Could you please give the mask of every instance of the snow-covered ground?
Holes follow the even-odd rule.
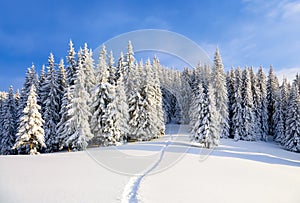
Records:
[[[283,150],[274,143],[221,140],[221,145],[213,150],[204,150],[196,144],[190,144],[186,126],[168,125],[167,130],[167,135],[163,138],[149,142],[127,144],[122,146],[106,148],[93,148],[84,152],[45,154],[34,156],[0,156],[0,202],[52,202],[124,202],[128,201],[155,202],[262,202],[283,202],[296,203],[300,202],[300,154]]]

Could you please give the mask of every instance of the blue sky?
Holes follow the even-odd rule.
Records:
[[[38,70],[42,64],[46,64],[49,53],[53,51],[56,61],[65,57],[68,47],[68,41],[72,39],[77,50],[86,41],[90,48],[95,48],[111,38],[123,33],[139,29],[164,29],[181,34],[196,42],[212,57],[215,49],[219,47],[225,67],[252,65],[256,67],[262,65],[267,68],[271,64],[280,75],[288,75],[300,70],[300,1],[258,0],[228,0],[224,1],[214,0],[203,1],[199,0],[171,1],[112,0],[108,1],[62,1],[54,0],[50,1],[30,0],[25,1],[19,0],[0,0],[0,90],[7,90],[11,84],[16,88],[21,88],[26,70],[33,62]]]

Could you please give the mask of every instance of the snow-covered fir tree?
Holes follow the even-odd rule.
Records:
[[[60,120],[60,114],[59,116],[61,101],[60,102],[61,97],[60,86],[57,79],[57,74],[55,68],[54,57],[52,53],[51,52],[48,61],[49,64],[45,82],[44,89],[45,93],[48,93],[45,102],[45,110],[43,114],[43,118],[45,122],[43,128],[44,126],[45,134],[45,140],[47,147],[46,151],[48,152],[57,151],[59,147],[60,146],[54,145],[54,144],[57,134],[56,130],[57,130],[56,126]]]
[[[81,52],[80,51],[78,57],[82,57],[82,59],[81,59],[83,71],[85,75],[85,79],[84,83],[86,90],[90,95],[91,97],[92,93],[92,89],[96,86],[95,70],[92,50],[89,50],[86,42],[84,45],[84,48],[81,54]]]
[[[67,135],[64,142],[66,147],[71,150],[83,150],[87,148],[89,141],[93,138],[93,134],[91,132],[89,122],[90,112],[90,108],[86,102],[90,99],[89,95],[84,86],[85,77],[82,66],[81,59],[79,59],[78,66],[76,69],[74,84],[70,86],[70,94],[71,102],[66,106],[68,114],[67,119],[64,125],[68,128]]]
[[[218,120],[218,116],[216,111],[216,107],[213,88],[211,84],[209,84],[206,92],[204,95],[204,100],[202,104],[201,100],[201,96],[199,97],[201,104],[198,104],[198,119],[193,130],[195,133],[194,138],[199,142],[204,144],[204,147],[209,148],[216,146],[218,146],[220,137],[218,131],[219,131]],[[200,94],[201,94],[201,86],[200,84],[199,93]]]
[[[285,120],[283,114],[283,107],[282,96],[281,91],[278,91],[277,94],[275,104],[275,111],[273,115],[273,120],[275,123],[274,136],[274,140],[277,142],[281,142],[283,138],[284,140],[285,134],[285,124],[284,126]]]
[[[273,118],[273,116],[275,112],[275,105],[277,92],[279,89],[279,85],[278,80],[275,74],[272,66],[270,66],[270,67],[267,84],[267,93],[268,111],[268,117],[269,131],[269,135],[274,136],[275,124]]]
[[[1,149],[5,146],[2,146],[3,130],[2,131],[3,127],[3,123],[5,118],[4,112],[5,114],[4,109],[4,101],[6,100],[7,96],[7,92],[4,92],[0,91],[0,151],[1,153]]]
[[[260,120],[261,116],[260,105],[261,107],[261,93],[258,88],[258,82],[256,74],[255,74],[252,66],[249,70],[250,74],[251,85],[251,89],[253,104],[253,128],[254,126],[253,133],[258,141],[259,140],[263,137],[263,135],[262,128]]]
[[[267,93],[266,76],[264,72],[262,67],[259,67],[259,69],[257,75],[257,79],[258,91],[260,92],[261,96],[259,101],[258,102],[259,106],[258,107],[260,118],[256,118],[258,119],[258,123],[260,123],[261,127],[261,133],[262,133],[260,138],[257,138],[267,142],[267,137],[269,132],[268,117],[268,110]]]
[[[152,66],[153,76],[154,93],[155,105],[155,110],[157,118],[156,119],[156,125],[158,129],[158,136],[163,136],[165,131],[164,113],[162,107],[162,97],[161,86],[159,78],[159,73],[160,65],[159,60],[155,57],[153,60]]]
[[[116,67],[114,65],[114,60],[113,53],[114,52],[110,51],[108,59],[108,67],[109,73],[108,82],[112,85],[116,85]]]
[[[128,105],[126,99],[125,89],[124,84],[123,74],[121,73],[119,76],[117,81],[116,82],[116,96],[114,100],[112,101],[116,102],[115,122],[116,124],[115,123],[116,132],[118,133],[117,137],[119,142],[126,142],[129,131],[128,121],[129,119],[128,109]]]
[[[190,84],[190,79],[189,72],[187,68],[185,68],[180,76],[180,80],[181,80],[180,84],[181,84],[179,91],[180,93],[180,97],[178,97],[179,102],[181,105],[181,114],[182,118],[177,122],[181,122],[185,124],[189,124],[190,120],[189,115],[189,109],[191,101],[190,99],[192,95],[192,90]]]
[[[286,118],[286,136],[284,140],[284,147],[287,149],[291,151],[300,152],[300,101],[300,96],[298,88],[298,86],[295,82],[292,87],[288,101],[288,107]]]
[[[218,115],[219,113],[219,118],[220,136],[226,138],[228,138],[229,134],[228,113],[228,101],[226,83],[226,78],[224,73],[224,69],[219,51],[218,48],[215,53],[214,60],[214,64],[212,70],[212,83],[214,90],[215,97],[216,101],[215,100],[216,106],[216,111]]]
[[[77,68],[76,57],[76,53],[74,49],[72,40],[70,40],[69,44],[69,48],[68,52],[67,61],[68,65],[66,67],[66,71],[67,85],[69,86],[74,85],[75,77]]]
[[[66,78],[66,74],[64,66],[64,62],[62,58],[58,66],[57,75],[56,73],[58,86],[59,93],[58,91],[59,97],[59,104],[60,102],[59,106],[61,107],[62,101],[63,95],[64,97],[65,88],[67,87]]]
[[[275,114],[280,118],[275,118],[275,121],[279,123],[281,126],[276,125],[275,138],[276,142],[283,144],[282,142],[284,141],[286,130],[286,119],[288,107],[288,103],[289,89],[289,85],[286,78],[284,78],[281,85],[279,94],[276,105],[276,109]]]
[[[14,152],[12,149],[16,139],[16,127],[17,129],[16,114],[17,109],[16,107],[13,89],[12,85],[9,89],[8,95],[6,99],[3,104],[3,109],[1,112],[4,119],[2,125],[1,130],[1,134],[2,138],[0,144],[2,145],[1,154],[14,154]]]
[[[60,116],[60,120],[58,124],[57,125],[57,135],[55,139],[54,141],[53,139],[53,144],[54,146],[58,146],[58,150],[62,150],[64,148],[68,148],[68,152],[69,151],[71,150],[70,146],[66,144],[68,139],[73,135],[74,131],[75,130],[71,128],[71,119],[73,115],[69,111],[72,107],[71,102],[72,102],[71,98],[72,99],[70,91],[70,88],[66,87],[65,92],[61,102]]]
[[[22,117],[20,119],[20,124],[16,135],[17,137],[16,141],[12,149],[17,149],[19,154],[20,153],[39,154],[38,150],[42,148],[42,147],[46,147],[44,140],[44,131],[42,127],[43,123],[43,120],[39,111],[40,107],[37,103],[37,98],[36,89],[34,85],[32,85],[29,94],[25,108],[24,108]]]
[[[150,63],[150,60],[148,59],[145,65],[144,69],[141,63],[139,66],[139,76],[142,77],[141,75],[145,73],[145,81],[139,80],[142,83],[140,84],[141,88],[140,92],[141,100],[141,104],[143,104],[139,107],[139,111],[137,117],[137,121],[138,125],[136,126],[135,133],[136,138],[140,140],[150,140],[150,139],[158,137],[159,133],[159,129],[156,122],[158,118],[157,117],[156,104],[154,84],[154,80],[153,70]]]
[[[241,91],[242,83],[242,72],[240,68],[241,67],[238,67],[235,72],[235,81],[234,90],[235,94],[234,99],[235,100],[232,109],[233,107],[233,122],[232,120],[233,127],[232,125],[233,131],[233,136],[235,140],[240,140],[242,136],[243,128],[243,119],[242,96],[242,89]]]
[[[190,124],[191,128],[191,132],[195,134],[193,134],[193,139],[196,141],[201,140],[203,135],[202,132],[204,130],[202,124],[204,118],[204,114],[205,110],[204,111],[205,101],[205,95],[202,83],[199,83],[197,88],[194,89],[193,97],[192,98],[192,102],[190,110],[190,117],[191,121]]]
[[[230,71],[227,72],[226,80],[227,85],[228,99],[228,111],[229,129],[229,138],[233,138],[233,108],[235,100],[235,92],[234,88],[235,84],[235,72],[233,66]]]
[[[23,113],[23,109],[25,108],[27,100],[30,90],[31,86],[34,85],[36,86],[37,84],[37,78],[34,66],[33,64],[30,69],[29,67],[27,70],[24,84],[20,94],[20,98],[19,107],[18,111],[17,118],[20,118],[21,117]]]
[[[252,141],[256,140],[255,129],[256,128],[255,123],[253,109],[253,99],[251,87],[251,80],[249,70],[248,68],[245,68],[243,72],[242,79],[242,87],[241,91],[242,99],[242,113],[243,125],[241,133],[241,139],[243,140]]]

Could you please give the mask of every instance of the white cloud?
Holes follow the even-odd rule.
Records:
[[[276,74],[280,82],[282,82],[283,78],[287,78],[286,79],[291,82],[295,79],[296,74],[300,73],[300,67],[296,67],[292,68],[287,68],[276,71]]]

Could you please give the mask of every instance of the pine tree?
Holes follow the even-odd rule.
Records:
[[[72,99],[70,88],[66,88],[65,91],[64,95],[62,99],[61,109],[59,113],[60,115],[60,120],[56,127],[57,131],[57,135],[55,140],[53,141],[53,145],[56,146],[58,146],[58,150],[61,150],[68,147],[68,150],[70,150],[69,146],[66,145],[68,139],[73,135],[74,131],[75,130],[71,128],[72,121],[71,123],[72,115],[71,113],[70,115],[69,109],[71,112],[72,103],[71,105]]]
[[[10,149],[13,147],[16,137],[15,138],[16,133],[16,129],[17,125],[16,120],[16,108],[13,87],[11,86],[9,90],[7,99],[4,101],[3,110],[4,115],[3,113],[4,118],[1,130],[2,134],[2,140],[0,144],[2,145],[1,154],[14,154],[14,152]]]
[[[67,84],[69,86],[74,85],[75,77],[77,69],[76,58],[76,53],[73,46],[73,43],[70,39],[69,45],[69,49],[67,58],[67,62],[68,64],[66,68],[66,72]]]
[[[273,116],[275,112],[276,93],[278,91],[279,87],[278,80],[274,73],[273,68],[274,67],[270,66],[269,74],[267,84],[267,92],[268,110],[268,117],[269,131],[269,135],[270,135],[274,136],[275,122],[274,124]]]
[[[236,141],[241,139],[243,130],[243,119],[242,96],[241,92],[242,82],[242,73],[240,67],[238,67],[235,72],[235,81],[234,90],[235,94],[234,99],[235,100],[233,106],[233,130],[234,136],[233,136]]]
[[[163,136],[165,132],[165,128],[164,113],[162,107],[162,97],[161,86],[159,78],[159,65],[160,67],[159,60],[156,58],[154,58],[153,63],[153,80],[154,86],[155,104],[155,110],[157,114],[156,124],[159,132],[158,135],[159,136]]]
[[[85,75],[85,79],[84,83],[86,90],[90,95],[91,97],[92,93],[92,89],[96,86],[95,70],[92,50],[89,50],[87,46],[87,42],[86,44],[85,42],[83,52],[77,57],[82,57],[81,61],[83,65],[82,64],[83,71]]]
[[[27,100],[30,90],[31,86],[36,84],[35,77],[35,73],[31,71],[35,69],[33,68],[32,67],[27,69],[25,80],[22,90],[21,89],[20,99],[18,113],[17,117],[19,118],[21,117],[23,113],[23,109],[25,108]]]
[[[266,77],[263,71],[262,67],[260,67],[257,74],[257,78],[258,90],[260,92],[261,96],[259,102],[258,100],[259,107],[258,107],[260,118],[258,118],[258,121],[261,125],[261,130],[262,134],[260,139],[264,141],[267,141],[268,131],[269,133],[268,116],[268,111],[267,92]]]
[[[66,79],[66,74],[64,66],[64,62],[63,59],[61,59],[59,65],[58,64],[57,79],[56,79],[58,84],[59,104],[60,108],[62,104],[62,99],[64,95],[65,90],[67,86]]]
[[[89,122],[90,113],[90,109],[87,103],[89,99],[89,95],[86,90],[84,86],[85,76],[82,70],[82,62],[79,56],[78,66],[76,69],[74,84],[70,86],[70,92],[71,102],[67,105],[68,113],[68,119],[64,125],[68,127],[68,135],[65,140],[65,145],[68,149],[77,150],[83,150],[87,148],[89,141],[93,138],[93,134],[91,132]]]
[[[142,106],[140,106],[139,113],[138,117],[139,125],[136,126],[137,128],[135,133],[139,140],[149,140],[153,138],[157,138],[159,134],[159,129],[156,122],[158,118],[157,117],[155,93],[153,77],[154,77],[153,72],[150,62],[149,58],[145,65],[145,69],[141,68],[139,71],[139,75],[143,74],[143,70],[144,70],[146,75],[145,78],[144,82],[140,84],[141,88],[141,90]],[[142,67],[142,64],[139,66]]]
[[[233,107],[235,100],[235,93],[234,89],[235,81],[235,74],[233,66],[230,71],[228,71],[226,79],[227,83],[228,101],[228,108],[229,130],[229,138],[234,138],[233,123]]]
[[[300,118],[300,96],[298,88],[298,85],[294,83],[292,87],[288,102],[288,106],[289,106],[287,113],[286,124],[286,136],[284,140],[284,144],[285,148],[291,151],[300,152]]]
[[[245,140],[250,141],[256,140],[254,129],[255,129],[254,123],[253,104],[253,98],[251,88],[251,83],[250,74],[248,68],[246,68],[243,72],[241,96],[242,94],[242,113],[243,125],[241,133],[241,139]]]
[[[37,98],[36,89],[34,85],[33,84],[30,90],[27,102],[23,112],[23,115],[20,120],[21,120],[20,125],[18,129],[16,142],[13,147],[12,149],[17,149],[19,153],[29,152],[31,154],[40,154],[37,150],[43,147],[46,147],[44,140],[44,131],[42,127],[43,123],[43,120],[40,113],[39,112],[40,107],[37,103]]]
[[[47,147],[46,151],[49,152],[56,151],[58,150],[58,146],[54,145],[56,138],[57,134],[56,130],[57,130],[56,126],[60,120],[60,116],[59,114],[61,102],[60,100],[61,94],[59,85],[57,79],[57,74],[55,68],[54,57],[52,53],[51,52],[48,61],[49,65],[44,87],[44,90],[48,92],[48,95],[45,101],[45,110],[43,116],[44,121],[45,139]]]
[[[195,132],[195,137],[199,142],[204,144],[204,147],[209,148],[216,146],[218,146],[220,137],[218,133],[219,129],[218,124],[218,116],[216,112],[216,107],[213,88],[211,84],[209,84],[208,87],[207,91],[204,96],[204,100],[203,104],[202,109],[199,107],[201,110],[199,117],[198,116],[199,119],[195,126],[194,130],[196,133]],[[199,92],[201,95],[201,86]]]
[[[204,105],[205,99],[203,85],[204,84],[200,83],[198,84],[198,88],[195,89],[195,92],[193,96],[192,103],[190,110],[190,114],[191,122],[190,121],[191,128],[192,133],[194,133],[193,138],[196,141],[202,140],[202,136],[205,134],[202,134],[204,130],[203,125],[202,127],[204,117],[205,109],[204,110],[205,105],[205,103]]]
[[[2,146],[3,130],[3,124],[5,117],[4,107],[4,103],[7,97],[7,93],[5,92],[0,92],[0,152],[3,150],[1,149],[5,146]]]
[[[106,60],[106,50],[105,46],[103,46],[100,54],[98,67],[97,68],[97,78],[96,80],[100,82],[96,87],[93,94],[94,96],[92,105],[93,113],[91,119],[91,130],[94,135],[93,144],[102,145],[107,145],[109,141],[109,135],[108,131],[106,127],[107,123],[106,124],[107,114],[107,105],[111,102],[112,98],[112,94],[114,95],[115,93],[112,85],[108,83],[109,72],[108,71],[108,66]],[[105,134],[104,132],[105,129]]]
[[[288,105],[289,85],[286,78],[284,78],[282,84],[281,88],[280,86],[279,98],[280,104],[281,114],[281,118],[279,118],[279,122],[281,125],[281,121],[283,126],[283,127],[276,126],[277,134],[275,139],[277,140],[275,141],[282,143],[280,144],[284,144],[283,142],[286,135],[286,121],[288,106]],[[276,106],[276,110],[277,112],[277,108]],[[277,105],[278,107],[278,102]]]
[[[275,104],[275,111],[273,115],[273,119],[275,122],[274,136],[274,140],[277,142],[281,142],[285,135],[285,131],[284,127],[285,127],[284,123],[285,121],[283,117],[283,109],[282,96],[281,91],[278,91],[277,94]]]
[[[218,48],[215,53],[214,59],[214,63],[212,71],[212,83],[214,90],[215,97],[216,101],[215,100],[216,106],[216,111],[218,115],[219,113],[219,123],[220,133],[221,137],[228,138],[229,134],[228,113],[228,101],[226,85],[226,78],[224,73],[224,69],[219,51]]]
[[[179,102],[181,106],[181,113],[182,119],[178,121],[181,122],[182,120],[182,123],[187,124],[190,122],[189,113],[190,102],[191,102],[190,98],[192,94],[192,90],[190,85],[190,81],[189,72],[187,68],[185,68],[182,73],[180,78],[181,84],[180,82],[181,86],[179,90],[180,96],[181,97],[178,97]]]
[[[44,90],[45,83],[46,77],[45,69],[45,65],[42,65],[42,66],[39,78],[39,84],[38,88],[35,89],[37,89],[38,101],[38,105],[42,106],[41,107],[41,114],[43,115],[45,107],[45,101],[47,97],[47,94],[44,94],[48,92]]]
[[[108,66],[109,74],[108,81],[111,85],[115,85],[116,83],[116,67],[114,66],[114,62],[113,53],[111,50],[109,55],[108,62]]]

